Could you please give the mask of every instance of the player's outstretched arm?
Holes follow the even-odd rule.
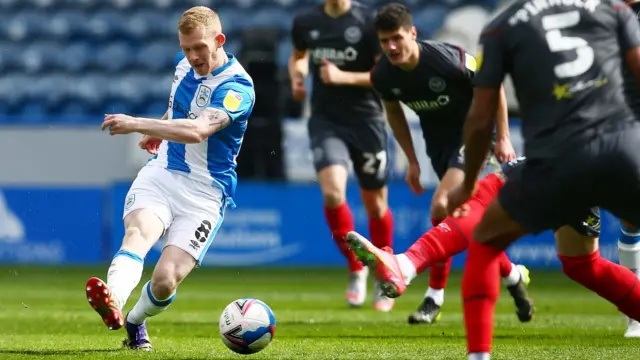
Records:
[[[123,134],[136,132],[153,137],[179,143],[190,144],[198,143],[206,139],[214,133],[223,129],[231,123],[231,118],[224,110],[208,107],[201,112],[198,118],[194,120],[184,119],[177,119],[170,121],[146,118],[135,118],[124,115],[107,115],[103,124],[103,128],[110,127],[111,134]]]

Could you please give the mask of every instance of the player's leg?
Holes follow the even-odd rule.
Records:
[[[495,197],[502,184],[503,180],[497,175],[493,174],[482,179],[473,198],[465,204],[463,216],[455,218],[449,216],[437,226],[430,229],[417,240],[405,253],[393,255],[390,250],[378,248],[361,235],[354,232],[348,234],[348,238],[359,259],[376,268],[387,296],[394,297],[400,296],[415,277],[434,263],[440,262],[457,254],[467,249],[472,232],[482,217],[486,207],[486,203]],[[516,303],[516,311],[521,321],[529,321],[533,314],[533,303],[529,300],[526,285],[528,278],[528,273],[525,267],[513,265],[505,253],[501,253],[499,260],[500,274],[508,290],[513,296]]]
[[[473,240],[470,244],[463,273],[462,286],[462,294],[469,360],[488,359],[492,344],[494,311],[499,293],[499,258],[508,245],[527,232],[508,215],[498,200],[496,198],[488,207],[482,219],[474,231]]]
[[[373,125],[349,136],[349,151],[360,188],[360,193],[369,221],[369,232],[373,243],[376,247],[392,249],[393,244],[393,217],[388,205],[388,190],[386,184],[389,173],[386,148],[387,142],[387,134],[381,123],[379,126]],[[379,282],[376,278],[375,284],[373,305],[376,310],[387,312],[393,309],[394,300],[382,294]]]
[[[618,247],[619,261],[620,265],[625,266],[635,273],[637,277],[640,277],[640,229],[632,224],[621,219],[620,230],[620,234],[618,240]],[[640,337],[640,322],[629,319],[627,329],[624,335],[626,337]]]
[[[99,278],[94,277],[88,280],[85,289],[88,302],[100,315],[106,325],[111,329],[116,330],[124,325],[122,311],[131,293],[139,283],[143,269],[144,259],[147,253],[162,235],[164,230],[171,223],[171,211],[162,189],[160,182],[165,174],[154,168],[144,168],[134,182],[125,200],[124,219],[125,234],[119,251],[114,255],[108,271],[106,283]]]
[[[362,305],[366,298],[368,271],[356,258],[345,239],[347,232],[354,230],[354,221],[352,213],[346,201],[346,186],[348,177],[349,153],[347,146],[338,133],[332,129],[332,125],[318,119],[311,119],[309,123],[309,130],[316,172],[323,198],[325,217],[333,239],[340,251],[346,259],[349,270],[349,276],[346,294],[346,300],[349,305],[357,307]]]
[[[640,320],[640,282],[635,274],[623,266],[614,263],[600,256],[597,237],[577,231],[575,226],[564,226],[556,232],[556,240],[558,251],[558,256],[562,263],[563,270],[567,276],[617,306],[620,311],[632,319]]]
[[[155,268],[151,278],[142,288],[140,298],[128,314],[126,320],[127,337],[125,345],[133,349],[150,349],[150,341],[147,333],[146,320],[166,310],[175,299],[178,286],[196,266],[200,266],[208,249],[214,240],[222,224],[226,207],[224,197],[221,190],[204,184],[198,183],[180,175],[173,175],[176,179],[172,193],[172,206],[176,215],[166,235],[166,239],[162,254]]]
[[[154,316],[166,310],[176,298],[177,287],[186,277],[196,265],[196,259],[189,253],[174,245],[169,245],[164,248],[150,280],[143,285],[140,297],[135,305],[127,315],[126,322],[127,338],[123,344],[128,347],[135,350],[151,350],[151,345],[146,326],[146,319]]]

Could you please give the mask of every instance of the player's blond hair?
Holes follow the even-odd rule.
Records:
[[[204,6],[196,6],[185,11],[178,22],[178,28],[181,33],[186,35],[197,29],[202,27],[210,31],[221,32],[221,23],[218,14],[213,10]]]

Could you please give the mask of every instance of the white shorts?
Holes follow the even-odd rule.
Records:
[[[139,209],[147,209],[153,211],[164,224],[164,237],[163,248],[169,245],[175,246],[187,252],[195,258],[199,267],[223,221],[226,205],[225,198],[221,189],[190,179],[183,175],[171,172],[162,167],[146,166],[140,170],[129,191],[125,201],[123,218],[133,211]]]

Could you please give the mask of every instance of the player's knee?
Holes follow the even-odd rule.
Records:
[[[383,217],[386,213],[388,209],[387,196],[386,191],[386,187],[375,190],[361,190],[361,195],[363,203],[369,218],[378,219]]]
[[[432,200],[430,212],[431,210],[431,217],[437,221],[437,222],[441,222],[443,220],[447,217],[447,203],[446,198],[441,198],[439,199],[434,199]]]
[[[324,203],[329,207],[334,207],[340,205],[346,201],[346,197],[343,192],[336,188],[322,188],[322,194]]]
[[[167,299],[173,295],[176,291],[179,284],[178,279],[174,276],[169,271],[161,269],[156,269],[152,277],[151,284],[151,290],[153,295],[158,299]]]

